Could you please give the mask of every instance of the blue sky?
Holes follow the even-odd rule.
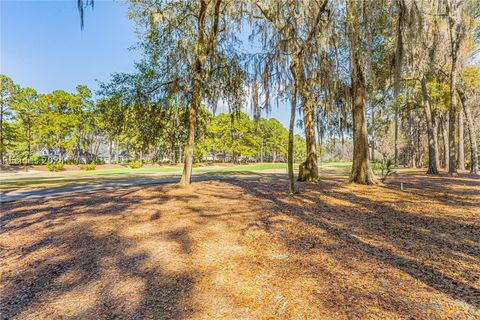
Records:
[[[80,28],[80,21],[75,0],[42,1],[0,0],[0,72],[12,78],[14,82],[24,87],[32,87],[42,94],[58,89],[74,92],[76,84],[85,84],[93,90],[99,89],[97,81],[108,81],[112,72],[134,72],[134,62],[140,60],[140,52],[129,49],[138,41],[134,32],[134,25],[126,16],[127,6],[117,1],[109,0],[96,0],[94,10],[88,7],[85,13],[85,26],[82,32]],[[287,128],[289,116],[289,108],[283,102],[278,110],[275,103],[270,116],[278,118]]]
[[[85,84],[94,89],[98,87],[96,80],[107,81],[111,72],[134,72],[134,61],[140,57],[138,52],[128,50],[136,41],[133,24],[126,16],[126,6],[112,1],[96,1],[94,10],[87,9],[85,16],[85,29],[81,31],[79,16],[75,0],[65,1],[9,1],[1,0],[1,72],[9,76],[17,83],[23,86],[30,86],[43,93],[58,89],[72,91],[77,84]]]

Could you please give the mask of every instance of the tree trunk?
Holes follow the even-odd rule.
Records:
[[[188,119],[188,133],[187,140],[185,146],[184,162],[184,166],[180,184],[186,186],[191,183],[191,177],[193,161],[193,157],[195,134],[197,115],[201,98],[200,95],[201,90],[200,86],[201,84],[202,70],[200,58],[197,58],[195,75],[194,75],[191,105],[190,104]]]
[[[288,150],[288,168],[289,186],[289,190],[290,194],[295,193],[295,184],[293,166],[294,158],[293,160],[294,137],[295,116],[296,114],[296,102],[297,90],[296,83],[294,80],[293,89],[292,87],[291,107],[289,127]],[[292,68],[292,72],[295,78],[295,72]]]
[[[394,166],[397,167],[398,165],[398,138],[399,122],[398,117],[399,107],[398,98],[400,91],[401,70],[403,61],[403,37],[402,37],[405,18],[404,18],[406,10],[404,0],[397,0],[395,3],[397,7],[398,13],[397,23],[396,30],[396,43],[394,70],[394,97],[395,103],[394,126]]]
[[[458,114],[458,152],[457,165],[458,169],[463,170],[465,169],[465,165],[464,146],[464,115],[462,111],[461,110]]]
[[[109,139],[108,146],[108,164],[111,164],[112,160],[112,153],[113,147],[113,143],[112,139]]]
[[[298,181],[306,181],[315,182],[319,180],[318,165],[318,160],[316,150],[315,125],[314,127],[315,112],[311,95],[311,91],[308,84],[308,80],[305,77],[301,59],[297,60],[297,73],[298,83],[300,86],[300,94],[302,102],[302,107],[304,118],[304,124],[306,143],[307,158],[299,167]]]
[[[202,96],[201,88],[204,75],[204,64],[209,48],[206,48],[205,33],[205,22],[208,4],[206,1],[200,1],[200,8],[197,20],[198,23],[197,28],[198,39],[195,51],[195,60],[194,73],[191,88],[191,101],[188,118],[188,133],[185,145],[184,160],[184,166],[180,183],[181,185],[186,186],[191,183],[195,135],[197,118],[197,114],[200,106]],[[218,32],[218,22],[220,1],[217,1],[215,5],[215,20],[213,28],[213,32],[210,36],[211,41],[216,39],[216,32]]]
[[[470,173],[475,175],[479,173],[478,162],[478,149],[477,142],[475,134],[475,125],[469,105],[467,103],[466,97],[462,89],[458,91],[462,105],[463,112],[465,117],[469,136],[470,148],[471,151],[470,156]]]
[[[295,126],[295,115],[297,108],[298,77],[297,72],[297,65],[296,67],[297,60],[293,60],[290,66],[290,70],[293,76],[292,93],[291,103],[290,110],[290,122],[288,130],[288,172],[289,190],[290,194],[295,193],[295,176],[293,173],[293,145]]]
[[[448,156],[449,162],[449,166],[448,175],[458,175],[457,171],[456,150],[455,127],[457,120],[457,114],[456,97],[455,91],[455,85],[456,71],[454,71],[452,66],[452,74],[450,82],[450,93],[451,97],[450,97],[449,120],[449,128],[448,137],[449,151]]]
[[[260,156],[260,162],[263,163],[264,161],[264,157],[263,153],[264,153],[263,151],[264,139],[262,139],[261,147]]]
[[[442,122],[442,135],[444,146],[444,167],[447,172],[449,171],[449,152],[448,133],[448,129],[449,125],[448,124],[448,120],[447,116],[445,116]]]
[[[413,168],[415,167],[414,162],[415,164],[414,155],[415,148],[414,143],[414,129],[413,131],[414,124],[414,120],[411,111],[408,111],[408,133],[409,137],[408,142],[408,156],[409,157],[405,156],[406,160],[407,158],[410,160],[406,161],[408,166],[410,166]]]
[[[179,162],[178,159],[178,153],[179,151],[177,145],[176,147],[174,143],[172,143],[171,150],[172,163],[175,164],[177,164]]]
[[[4,156],[3,152],[4,146],[3,125],[4,109],[3,102],[2,105],[0,107],[0,165],[3,165],[4,163]]]
[[[421,137],[421,133],[419,132],[418,131],[417,137],[416,150],[418,150],[417,167],[418,168],[423,168],[423,148],[421,148],[421,141],[422,141]]]
[[[437,164],[438,164],[438,155],[436,145],[436,127],[432,119],[432,111],[426,85],[426,80],[424,76],[421,80],[422,96],[422,102],[424,109],[426,117],[427,128],[428,144],[428,169],[426,173],[428,174],[439,175]]]
[[[438,119],[434,116],[436,115],[432,114],[433,127],[433,131],[434,145],[436,157],[436,163],[437,171],[440,167],[440,157],[438,139]]]
[[[118,139],[115,143],[115,160],[118,165],[120,161],[119,154],[119,144]]]
[[[374,107],[372,104],[371,119],[372,132],[371,147],[371,159],[373,163],[375,160],[375,116]]]
[[[394,121],[394,167],[398,167],[398,131],[399,127],[398,122],[398,112],[399,111],[395,110]]]
[[[81,149],[80,143],[81,142],[77,143],[76,151],[76,155],[75,157],[77,164],[80,163]]]
[[[31,135],[30,124],[28,124],[27,129],[27,165],[31,164],[30,163],[31,153]]]
[[[358,87],[354,89],[352,115],[353,113],[353,160],[352,169],[349,181],[362,184],[373,184],[374,182],[373,174],[371,170],[368,158],[367,132],[366,127],[364,104],[365,89],[357,84]]]
[[[458,22],[452,15],[451,10],[457,10],[453,8],[448,5],[446,7],[449,18],[449,32],[451,64],[450,75],[450,95],[449,118],[449,166],[448,175],[458,175],[457,170],[455,127],[457,123],[457,112],[458,112],[456,91],[457,69],[457,56],[459,48],[459,44],[460,40],[457,32]],[[454,15],[457,12],[453,12]]]
[[[370,165],[368,157],[368,141],[366,123],[365,106],[364,104],[366,91],[365,90],[365,81],[362,68],[360,64],[360,38],[358,29],[358,16],[354,13],[355,9],[353,7],[355,2],[352,0],[347,1],[347,33],[349,41],[350,69],[352,88],[352,105],[353,127],[353,160],[352,169],[350,177],[351,182],[363,184],[373,184],[375,181]]]
[[[98,152],[100,144],[100,141],[98,141],[95,148],[94,154],[95,160],[98,160]]]

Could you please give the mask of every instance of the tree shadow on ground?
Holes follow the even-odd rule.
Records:
[[[385,184],[389,188],[398,190],[400,182],[403,182],[405,191],[416,195],[425,197],[426,199],[431,198],[433,194],[439,194],[442,196],[434,198],[437,201],[446,205],[478,207],[478,199],[480,196],[480,176],[461,173],[459,176],[454,177],[446,175],[434,176],[430,176],[415,174],[401,174],[388,180]]]
[[[2,274],[2,286],[0,304],[0,318],[5,319],[20,317],[26,312],[29,317],[35,317],[37,307],[53,301],[61,304],[65,312],[61,317],[75,319],[145,319],[178,319],[185,318],[195,310],[189,303],[189,297],[197,276],[194,271],[187,272],[166,270],[163,265],[152,265],[149,261],[151,253],[138,248],[136,242],[123,236],[114,228],[107,233],[98,231],[104,216],[112,216],[120,223],[125,218],[124,214],[135,205],[141,205],[140,198],[133,195],[139,188],[130,188],[125,192],[115,191],[108,197],[91,194],[76,196],[74,201],[67,197],[64,202],[69,204],[48,206],[48,202],[35,209],[24,209],[26,204],[34,204],[35,202],[9,204],[9,209],[1,218],[1,237],[12,232],[21,233],[36,227],[42,235],[36,242],[22,248],[12,257],[18,264],[18,270]],[[166,236],[169,241],[176,242],[186,254],[192,250],[188,232],[184,229],[170,232]],[[156,194],[150,198],[141,198],[142,202],[155,200],[168,201],[168,197]],[[58,317],[58,314],[45,314],[43,310],[39,317]],[[9,253],[2,251],[0,260],[7,258]],[[78,219],[74,224],[67,222],[72,219]]]
[[[478,217],[469,223],[461,223],[454,217],[446,217],[416,214],[397,209],[392,203],[386,203],[372,195],[359,195],[352,192],[341,192],[338,183],[334,181],[323,182],[319,184],[300,184],[300,194],[292,197],[287,194],[285,182],[272,181],[246,183],[246,181],[228,181],[258,198],[267,199],[274,214],[262,215],[253,226],[262,228],[268,232],[272,232],[276,216],[284,214],[316,228],[321,232],[326,232],[329,237],[344,246],[360,250],[363,259],[375,260],[400,270],[424,284],[454,299],[462,301],[480,309],[480,291],[478,287],[478,269],[475,265],[480,255],[480,225]],[[463,259],[473,267],[469,270],[453,270],[456,276],[447,273],[446,267],[438,257],[447,260]],[[304,245],[297,245],[291,241],[292,237],[284,236],[286,247],[290,250],[305,250]],[[323,246],[321,240],[313,240],[312,246]],[[326,201],[325,197],[337,200],[331,204]],[[381,188],[384,192],[389,192],[388,188]],[[470,204],[464,204],[467,211]],[[345,260],[345,264],[352,263]],[[364,239],[376,239],[370,241]],[[380,245],[378,239],[382,241]]]
[[[248,259],[241,255],[228,255],[231,280],[216,293],[208,291],[208,298],[229,297],[234,311],[258,307],[249,303],[268,296],[268,291],[256,291],[250,301],[234,295],[232,290],[245,274],[266,288],[287,292],[291,289],[285,283],[277,284],[285,273],[288,280],[297,277],[299,283],[313,278],[316,284],[323,281],[335,291],[330,294],[303,291],[296,302],[307,305],[310,297],[318,295],[317,302],[332,314],[350,309],[345,318],[368,317],[368,302],[384,301],[386,310],[409,319],[418,305],[414,297],[402,296],[390,288],[388,294],[369,291],[362,287],[340,287],[346,273],[357,272],[357,263],[360,259],[364,268],[372,261],[402,274],[401,283],[419,285],[418,291],[430,289],[479,309],[478,267],[480,228],[478,219],[460,219],[454,215],[423,214],[408,211],[408,206],[435,201],[426,193],[416,195],[402,194],[402,205],[382,200],[374,192],[389,193],[401,192],[388,187],[371,187],[372,193],[350,191],[340,175],[317,184],[299,184],[301,194],[291,197],[286,192],[286,181],[279,174],[270,179],[268,174],[250,176],[217,178],[204,178],[210,182],[192,190],[165,186],[149,187],[148,192],[136,194],[145,187],[133,187],[74,195],[50,201],[25,201],[7,204],[4,216],[0,217],[0,235],[7,244],[6,237],[18,236],[19,246],[9,243],[10,250],[2,250],[0,254],[0,268],[8,267],[2,278],[0,315],[7,318],[24,317],[54,318],[56,314],[35,310],[54,301],[61,305],[64,318],[177,319],[195,317],[199,309],[195,285],[209,277],[190,257],[201,251],[206,237],[216,240],[226,233],[252,247],[267,247],[249,251]],[[326,269],[309,255],[320,251],[322,259],[331,257],[339,264],[338,269]],[[237,248],[234,244],[213,246],[207,252],[208,259]],[[291,221],[315,230],[292,235],[287,226]],[[471,269],[454,266],[447,271],[444,261],[462,260]],[[39,233],[34,242],[22,243],[22,235],[30,232]],[[285,248],[296,257],[291,261],[273,249]],[[222,278],[226,276],[217,264],[215,271]],[[200,236],[194,231],[209,229]],[[174,249],[181,258],[170,256]],[[177,203],[173,211],[170,200]],[[291,220],[278,220],[285,215]],[[248,232],[259,228],[262,232]],[[10,265],[1,264],[6,259]]]

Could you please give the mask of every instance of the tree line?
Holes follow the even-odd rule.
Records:
[[[100,144],[105,144],[109,147],[105,163],[119,163],[122,150],[132,159],[154,162],[183,163],[183,151],[187,130],[186,121],[187,109],[179,107],[164,108],[131,106],[121,106],[117,97],[103,97],[95,101],[92,97],[92,92],[85,85],[79,85],[74,93],[56,90],[48,94],[38,94],[33,88],[21,88],[5,75],[0,75],[2,91],[2,145],[0,157],[3,164],[5,154],[9,153],[9,158],[21,158],[25,164],[32,163],[32,154],[42,148],[47,151],[46,159],[40,160],[52,161],[50,150],[58,151],[58,161],[63,162],[67,159],[74,163],[96,161]],[[195,161],[262,162],[286,161],[288,130],[275,118],[267,119],[261,117],[255,121],[243,112],[213,114],[202,106],[200,112],[194,156]],[[297,148],[301,151],[305,140],[297,134],[296,140]],[[296,160],[300,162],[303,155],[299,153]]]
[[[465,167],[465,126],[467,126],[471,173],[478,173],[477,130],[472,120],[478,112],[478,87],[479,2],[464,0],[389,0],[385,1],[273,0],[227,1],[223,0],[153,1],[129,1],[129,16],[136,23],[144,58],[138,65],[138,72],[135,76],[117,75],[112,81],[110,92],[142,104],[163,101],[186,106],[188,127],[184,153],[185,158],[182,184],[189,184],[201,103],[214,109],[219,100],[227,103],[231,110],[239,110],[248,98],[255,115],[270,110],[275,101],[290,102],[290,118],[288,152],[290,191],[295,191],[293,170],[294,132],[299,114],[306,141],[306,156],[299,168],[298,181],[318,181],[318,141],[327,136],[350,136],[353,142],[353,162],[350,181],[365,184],[376,183],[369,163],[379,151],[385,157],[389,152],[388,137],[393,136],[393,160],[395,165],[405,164],[417,166],[427,158],[429,174],[438,174],[441,164],[452,176]],[[250,39],[259,50],[244,50],[238,38],[249,29]],[[133,94],[125,95],[125,82]]]
[[[136,0],[128,2],[129,16],[135,23],[143,58],[136,64],[137,72],[133,74],[114,74],[109,82],[102,85],[101,93],[114,108],[135,110],[127,116],[135,125],[133,129],[145,146],[167,132],[182,142],[183,171],[181,184],[189,184],[199,136],[205,133],[204,113],[206,109],[214,111],[219,103],[226,104],[231,112],[238,114],[246,104],[250,105],[256,120],[275,105],[289,104],[290,114],[287,149],[290,193],[295,191],[293,166],[295,130],[298,124],[305,131],[305,157],[299,167],[298,181],[318,181],[319,146],[327,139],[352,140],[353,150],[350,181],[365,184],[376,183],[370,162],[380,154],[382,158],[392,157],[395,165],[421,166],[426,161],[429,174],[438,174],[442,165],[451,176],[466,166],[465,153],[469,153],[470,173],[478,173],[477,129],[474,119],[478,116],[479,86],[478,52],[480,4],[472,0],[384,0],[380,1],[332,0],[244,0],[238,1],[208,0],[163,1]],[[152,126],[166,113],[176,114],[163,126]],[[241,37],[247,33],[254,46],[245,50]],[[185,131],[170,130],[173,122],[185,124]],[[94,1],[78,1],[80,11]],[[118,134],[114,125],[109,134]]]

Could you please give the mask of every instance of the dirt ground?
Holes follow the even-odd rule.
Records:
[[[186,189],[171,185],[126,188],[65,197],[44,201],[24,201],[2,205],[0,223],[0,318],[33,319],[480,319],[480,180],[464,176],[452,178],[408,174],[393,178],[384,186],[371,187],[347,184],[344,176],[331,176],[316,184],[301,184],[299,194],[292,197],[287,194],[285,180],[257,179],[237,179],[199,182]],[[404,182],[404,191],[400,190],[400,182]]]

